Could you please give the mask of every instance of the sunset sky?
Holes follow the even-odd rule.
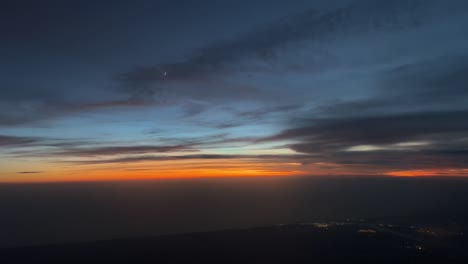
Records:
[[[200,1],[179,0],[155,1],[87,1],[6,1],[0,9],[0,182],[31,182],[232,177],[305,175],[440,176],[468,176],[468,0],[394,0],[390,1],[356,0],[317,1],[311,0],[283,1],[276,0]]]

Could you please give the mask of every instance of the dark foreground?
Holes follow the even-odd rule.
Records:
[[[458,225],[444,226],[424,226],[389,224],[373,222],[348,221],[346,222],[308,223],[259,228],[166,236],[152,238],[95,242],[5,249],[0,249],[0,263],[166,263],[468,263],[468,244],[466,238],[466,228]]]

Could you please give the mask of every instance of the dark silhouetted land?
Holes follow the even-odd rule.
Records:
[[[386,219],[370,220],[350,220],[341,222],[304,223],[258,228],[162,236],[150,238],[105,241],[4,249],[0,250],[1,263],[203,263],[468,263],[468,244],[466,238],[466,227],[455,224],[416,225],[393,220],[391,225]]]

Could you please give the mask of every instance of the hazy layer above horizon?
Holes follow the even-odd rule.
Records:
[[[149,236],[172,233],[179,233],[260,226],[309,221],[342,220],[348,218],[369,217],[431,215],[466,216],[468,211],[464,205],[468,203],[468,178],[415,178],[365,177],[268,177],[266,178],[243,178],[155,181],[31,184],[8,184],[0,185],[0,247],[13,246]]]

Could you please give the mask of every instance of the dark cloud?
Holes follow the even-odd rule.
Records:
[[[42,171],[24,171],[20,172],[16,172],[19,174],[33,174],[42,173]]]
[[[375,87],[373,96],[363,99],[343,101],[335,101],[329,102],[314,109],[315,115],[325,118],[361,117],[404,114],[408,113],[429,112],[437,112],[464,111],[468,110],[468,89],[465,88],[468,81],[468,66],[467,59],[468,53],[462,53],[455,56],[443,56],[433,59],[420,61],[416,63],[393,67],[389,70],[383,71],[376,76]]]
[[[275,61],[276,57],[291,43],[298,43],[310,40],[317,43],[323,40],[337,36],[341,37],[372,32],[380,32],[406,30],[435,19],[432,15],[438,5],[437,1],[430,1],[426,3],[419,1],[398,0],[379,3],[372,1],[355,1],[354,3],[330,10],[308,10],[300,14],[291,16],[239,38],[228,40],[202,48],[196,50],[182,62],[161,64],[149,67],[139,67],[117,76],[117,80],[121,81],[134,94],[152,95],[162,92],[162,83],[173,81],[208,81],[214,76],[226,71],[239,70],[247,66],[239,66],[238,63],[247,60],[251,62],[256,61]],[[316,49],[315,61],[310,62],[321,68],[336,65],[328,52]],[[246,67],[255,68],[255,62]],[[452,8],[449,13],[453,13],[457,9]],[[451,6],[457,6],[458,2]]]
[[[248,33],[222,41],[196,48],[190,55],[176,62],[158,63],[149,67],[137,67],[117,76],[118,84],[125,87],[125,98],[109,99],[102,95],[75,103],[72,93],[64,92],[62,88],[47,88],[63,85],[59,82],[52,84],[48,83],[39,85],[20,82],[13,77],[4,85],[8,88],[0,101],[0,125],[12,126],[33,123],[76,113],[82,111],[95,111],[101,109],[147,106],[157,104],[170,104],[174,98],[195,98],[205,100],[216,98],[225,100],[248,99],[283,99],[281,96],[269,91],[268,84],[242,84],[224,80],[224,73],[255,72],[272,72],[282,74],[288,66],[295,72],[299,72],[303,69],[314,69],[313,73],[322,72],[326,69],[339,69],[344,59],[348,65],[356,65],[355,59],[347,59],[349,54],[334,51],[335,46],[328,43],[345,43],[354,41],[360,36],[400,32],[419,28],[426,25],[435,24],[451,15],[458,15],[466,11],[466,1],[453,0],[448,4],[444,1],[397,0],[380,3],[369,0],[361,1],[339,1],[335,3],[317,4],[317,9],[310,9],[298,14],[290,15],[278,21],[265,25],[260,29],[254,28]],[[207,106],[188,102],[175,100],[179,103],[186,104],[185,112],[187,116],[194,116],[206,110]],[[372,38],[361,40],[363,46],[370,45],[369,54],[372,50]],[[379,56],[386,52],[394,54],[381,46]],[[257,115],[266,110],[260,110],[247,115]],[[403,42],[399,35],[392,41]],[[304,56],[303,49],[314,55]],[[85,9],[90,8],[90,4],[84,4]],[[97,92],[89,90],[90,95]]]
[[[184,110],[184,117],[192,117],[197,115],[201,113],[206,110],[207,107],[205,105],[198,103],[193,103],[193,102],[185,105]]]
[[[448,169],[465,168],[468,160],[468,155],[455,155],[447,152],[443,153],[438,151],[428,150],[423,151],[382,151],[343,153],[332,153],[327,157],[332,161],[344,165],[364,166],[371,167],[380,171],[403,170],[426,169]]]
[[[389,144],[409,141],[429,139],[433,136],[441,134],[447,134],[468,133],[468,123],[464,121],[468,118],[468,111],[461,111],[459,112],[443,112],[406,114],[372,117],[333,119],[327,119],[309,120],[310,125],[286,130],[276,135],[259,140],[261,141],[284,140],[294,139],[301,140],[311,140],[311,151],[313,151],[314,141],[319,145],[327,145],[341,147],[345,147],[363,144]],[[303,152],[307,152],[307,145],[292,145],[292,147]]]
[[[138,139],[138,144],[100,140],[66,140],[47,138],[0,136],[0,146],[7,150],[18,148],[17,155],[89,158],[89,163],[114,163],[150,160],[217,159],[269,159],[276,156],[222,155],[192,155],[192,152],[241,147],[276,142],[301,154],[276,158],[295,159],[304,164],[329,162],[349,166],[371,166],[385,168],[430,167],[434,164],[458,167],[463,166],[468,148],[468,88],[468,57],[466,32],[468,5],[464,0],[445,1],[441,0],[349,1],[343,0],[338,4],[324,3],[298,14],[283,13],[284,18],[262,26],[243,26],[228,32],[223,38],[203,38],[201,30],[194,30],[191,42],[178,46],[185,38],[171,39],[171,55],[151,51],[164,48],[153,44],[170,37],[167,33],[179,32],[181,23],[172,25],[175,29],[153,29],[154,21],[150,19],[135,19],[134,14],[126,17],[125,28],[111,26],[116,37],[84,48],[116,46],[114,40],[137,35],[152,35],[147,39],[132,39],[132,42],[148,43],[142,57],[119,61],[116,65],[100,64],[95,68],[77,58],[76,66],[61,70],[62,64],[76,64],[68,56],[74,49],[57,51],[63,55],[49,59],[34,55],[43,53],[42,40],[18,62],[4,65],[12,71],[1,84],[5,91],[0,100],[0,126],[20,127],[49,120],[74,121],[88,134],[115,127],[124,128],[118,135],[138,122],[142,131],[149,128],[148,121],[156,120],[159,131],[151,134],[151,141],[143,137]],[[67,40],[74,40],[77,32],[91,41],[86,29],[77,26],[75,33],[63,29],[61,24],[49,23],[51,33],[43,40],[55,39],[56,32],[67,32]],[[141,47],[119,42],[131,58]],[[130,24],[132,19],[150,25],[150,30]],[[196,27],[204,28],[214,21],[197,22]],[[168,106],[162,112],[154,111],[153,106]],[[51,129],[56,136],[62,132],[51,123]],[[75,17],[80,25],[83,13],[77,12]],[[214,128],[230,133],[207,133]],[[41,61],[41,67],[28,66],[34,61]],[[93,19],[100,18],[103,12],[95,12]],[[193,9],[176,7],[190,14]],[[174,21],[165,16],[161,21]],[[68,115],[79,118],[65,120]],[[101,58],[98,53],[92,62]],[[86,3],[86,10],[94,8]],[[241,126],[252,126],[243,131]],[[220,23],[231,23],[220,19]],[[35,147],[26,150],[21,147]],[[148,156],[153,153],[162,156]]]
[[[468,92],[465,87],[468,80],[468,53],[462,53],[448,56],[443,56],[433,59],[399,67],[385,74],[380,81],[382,92],[382,96],[386,97],[388,101],[392,100],[395,104],[400,106],[413,104],[413,107],[432,107],[432,109],[467,109],[467,104]]]
[[[47,100],[43,100],[37,99],[16,101],[12,100],[7,102],[3,102],[0,100],[0,113],[0,126],[17,126],[33,124],[37,125],[44,124],[44,121],[50,120],[56,118],[67,116],[79,113],[88,112],[109,110],[118,109],[132,109],[152,106],[157,105],[166,105],[170,103],[168,102],[157,101],[152,99],[133,98],[118,100],[106,100],[82,102],[71,102],[65,103],[58,100],[53,101]]]
[[[99,147],[77,148],[67,149],[63,150],[58,153],[54,153],[54,155],[81,156],[103,156],[114,155],[135,154],[158,153],[181,152],[195,152],[199,150],[193,148],[193,145],[186,144],[188,145],[179,145],[157,146],[151,146],[147,145],[143,146],[129,146],[107,147]]]
[[[19,157],[98,157],[105,156],[134,155],[157,153],[191,153],[200,151],[200,149],[214,149],[222,147],[231,147],[250,144],[255,141],[258,137],[232,137],[226,133],[197,137],[192,137],[174,138],[158,137],[159,145],[154,144],[138,145],[128,145],[110,146],[111,143],[102,143],[91,140],[69,139],[45,138],[20,137],[8,136],[0,136],[0,146],[5,147],[6,153]],[[25,146],[33,149],[23,150]],[[214,156],[206,155],[205,158]]]
[[[30,137],[26,137],[10,136],[0,135],[0,146],[7,147],[14,147],[19,146],[30,145],[36,143],[40,141],[38,138]]]
[[[47,120],[59,116],[62,111],[59,107],[53,104],[50,104],[46,101],[34,100],[8,101],[4,101],[0,99],[0,126],[19,126],[27,124],[36,124],[40,121]]]
[[[272,136],[257,140],[257,142],[281,141],[292,141],[296,143],[289,143],[289,148],[299,153],[314,155],[314,161],[331,162],[346,165],[360,165],[378,167],[382,169],[400,168],[404,169],[445,167],[450,168],[462,168],[466,166],[468,159],[468,122],[468,111],[453,112],[411,113],[395,115],[351,118],[310,119],[298,127],[289,129]]]
[[[11,154],[34,156],[38,154],[47,154],[41,151],[42,148],[46,148],[50,151],[53,149],[63,149],[76,148],[80,146],[91,145],[97,146],[100,144],[92,140],[84,139],[67,139],[47,137],[30,137],[26,136],[22,137],[18,136],[14,136],[0,135],[0,146],[5,150],[11,150],[20,149],[16,151],[8,152]],[[24,148],[34,148],[34,150],[20,150]]]
[[[73,105],[69,107],[69,111],[83,111],[101,109],[111,108],[128,107],[134,108],[135,107],[141,107],[153,105],[156,102],[147,100],[139,99],[135,99],[131,98],[133,99],[119,100],[111,101],[107,101],[88,103],[79,104]]]
[[[220,122],[222,123],[218,123],[214,125],[215,128],[222,129],[237,127],[242,125],[242,123],[236,122]]]
[[[251,144],[257,140],[258,140],[258,137],[233,137],[227,133],[220,133],[218,134],[211,134],[206,136],[194,137],[172,138],[158,138],[158,140],[166,144],[172,144],[185,146],[189,146],[194,148],[205,149],[213,149],[225,147],[233,147],[246,145]]]
[[[299,104],[291,104],[289,105],[283,105],[272,107],[265,107],[263,108],[250,111],[246,111],[238,113],[238,116],[241,117],[252,119],[257,119],[263,117],[267,115],[278,113],[282,113],[294,111],[299,109],[303,106]]]
[[[304,155],[300,154],[296,155],[234,155],[212,154],[201,154],[197,155],[185,155],[157,156],[133,156],[120,158],[106,159],[93,160],[81,161],[67,161],[67,163],[71,163],[85,165],[96,164],[119,163],[129,163],[151,161],[161,161],[184,160],[208,160],[231,159],[238,159],[236,160],[245,159],[258,161],[265,160],[280,160],[297,161],[303,159],[305,160],[311,157],[308,155]]]

